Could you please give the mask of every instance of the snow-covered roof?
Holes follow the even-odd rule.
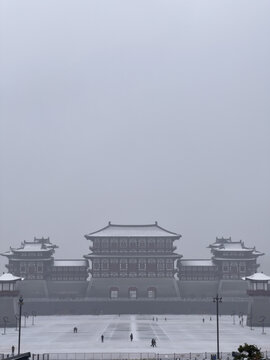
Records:
[[[258,281],[270,281],[270,277],[266,275],[263,273],[254,273],[253,275],[245,277],[246,278],[242,278],[245,280]]]
[[[167,230],[159,226],[157,222],[155,224],[141,225],[118,225],[109,223],[107,226],[97,231],[96,231],[84,236],[89,240],[93,238],[100,237],[165,237],[180,238],[182,235]]]
[[[44,247],[42,244],[38,243],[27,243],[23,245],[23,247],[15,249],[11,249],[15,252],[40,252],[38,251],[46,252],[51,250],[51,248]]]
[[[212,261],[211,259],[181,259],[181,262],[182,266],[215,266]]]
[[[82,259],[76,260],[70,259],[56,259],[58,260],[54,260],[54,262],[53,266],[71,266],[69,267],[76,266],[87,266],[87,260]]]
[[[5,273],[1,275],[0,278],[0,282],[8,282],[22,280],[22,278],[20,277],[15,276],[10,273]]]

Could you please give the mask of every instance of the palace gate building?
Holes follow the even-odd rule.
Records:
[[[181,235],[167,230],[159,226],[157,222],[149,225],[117,225],[109,223],[107,226],[95,232],[85,235],[86,239],[91,241],[90,251],[92,252],[84,257],[91,262],[90,271],[92,276],[89,294],[98,297],[115,299],[120,298],[149,298],[178,297],[180,292],[175,279],[176,267],[176,261],[182,257],[175,252],[176,248],[174,241],[180,239]]]

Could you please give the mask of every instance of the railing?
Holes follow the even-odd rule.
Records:
[[[260,289],[262,290],[247,290],[247,294],[251,296],[270,296],[270,290],[266,290]]]
[[[101,353],[46,353],[38,354],[32,353],[32,360],[211,360],[216,359],[216,352],[191,353],[163,353],[153,352],[121,353],[113,352],[115,353],[106,352]],[[234,360],[232,352],[220,352],[220,360]],[[262,351],[263,359],[269,359],[270,353],[270,349]],[[0,354],[0,360],[6,359],[8,357],[13,356],[10,354]]]
[[[0,291],[0,296],[10,296],[8,297],[13,296],[17,296],[19,295],[19,291],[18,290],[14,290],[8,291],[10,290],[5,290],[3,291],[4,290]]]

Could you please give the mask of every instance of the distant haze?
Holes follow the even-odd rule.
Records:
[[[47,235],[60,247],[56,252],[56,258],[78,258],[89,252],[89,242],[82,236],[106,225],[109,220],[121,224],[143,224],[158,221],[160,225],[183,236],[178,243],[178,252],[189,258],[210,258],[208,246],[218,236],[231,236],[233,240],[243,240],[247,246],[255,246],[265,253],[260,270],[270,273],[270,160],[270,40],[270,1],[239,1],[123,0],[83,1],[67,0],[27,1],[2,0],[0,4],[1,133],[0,138],[0,252],[8,250],[9,246],[19,246],[20,242]],[[1,271],[6,260],[1,258]]]

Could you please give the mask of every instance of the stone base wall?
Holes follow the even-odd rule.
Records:
[[[248,308],[247,325],[250,326],[262,327],[263,323],[262,320],[264,317],[264,326],[269,327],[270,327],[270,297],[266,296],[259,296],[257,297],[253,297],[249,298]]]
[[[18,298],[4,297],[0,297],[0,327],[1,329],[4,325],[3,317],[7,317],[7,327],[15,327],[16,325],[16,319],[15,315],[19,313],[18,306]]]

